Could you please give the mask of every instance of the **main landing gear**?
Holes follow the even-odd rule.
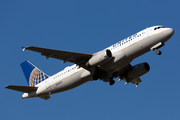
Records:
[[[113,85],[115,82],[113,79],[113,77],[110,77],[109,85]]]

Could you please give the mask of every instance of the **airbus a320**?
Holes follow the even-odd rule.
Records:
[[[89,81],[100,80],[107,82],[112,85],[116,82],[112,79],[119,78],[118,82],[119,81],[124,80],[125,84],[132,83],[137,86],[142,81],[139,76],[145,75],[150,69],[150,65],[146,62],[140,63],[136,65],[132,66],[130,63],[136,58],[150,51],[155,51],[157,55],[161,55],[162,52],[157,49],[161,48],[173,35],[175,31],[171,28],[169,28],[159,25],[153,26],[140,31],[112,45],[111,46],[93,54],[80,53],[58,50],[29,46],[22,49],[25,50],[29,50],[37,52],[46,57],[44,59],[53,58],[63,60],[63,63],[70,62],[75,64],[67,67],[65,69],[51,76],[47,75],[31,63],[28,61],[24,61],[21,65],[24,74],[29,86],[20,86],[10,85],[6,86],[6,88],[18,91],[23,92],[22,98],[26,98],[39,97],[46,100],[50,98],[50,95],[72,89],[85,83]]]

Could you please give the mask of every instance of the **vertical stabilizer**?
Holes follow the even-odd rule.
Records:
[[[25,76],[29,86],[34,86],[38,84],[48,78],[49,76],[43,72],[31,63],[28,61],[24,61],[24,62],[20,64]]]

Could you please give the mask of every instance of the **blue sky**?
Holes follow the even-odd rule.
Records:
[[[78,120],[107,120],[112,119],[117,120],[121,119],[126,120],[157,120],[161,119],[166,120],[172,119],[179,120],[180,116],[180,81],[179,77],[180,65],[179,46],[180,42],[178,37],[180,29],[179,24],[180,18],[179,13],[180,9],[179,6],[180,2],[176,0],[116,0],[112,1],[108,0],[93,0],[89,1],[79,0],[69,0],[65,1],[55,0],[51,1],[43,0],[33,0],[29,1],[25,0],[2,0],[0,3],[0,50],[1,56],[0,71],[2,76],[0,82],[1,99],[0,100],[1,107],[0,108],[1,117],[3,120],[18,119],[24,119],[28,120],[37,119],[55,119]],[[134,60],[131,64],[133,65],[144,62],[148,62],[151,68],[150,72],[140,78],[144,81],[136,88],[133,84],[124,85],[124,82],[117,82],[112,86],[101,81],[97,81],[89,82],[77,88],[64,92],[52,95],[50,99],[46,101],[40,98],[26,99],[21,99],[22,93],[3,88],[8,85],[28,85],[19,64],[26,60],[30,61],[48,75],[52,75],[61,70],[65,67],[73,64],[70,63],[62,64],[62,61],[50,58],[46,60],[40,54],[29,51],[22,52],[21,47],[30,46],[36,46],[62,50],[87,53],[93,53],[101,50],[143,29],[155,25],[162,25],[173,28],[176,31],[174,35],[161,50],[163,52],[161,56],[157,56],[154,52],[150,52]]]

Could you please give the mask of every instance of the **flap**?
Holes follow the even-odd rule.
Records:
[[[133,79],[132,78],[131,83],[132,83],[136,85],[137,85],[141,82],[143,81],[138,77]]]

